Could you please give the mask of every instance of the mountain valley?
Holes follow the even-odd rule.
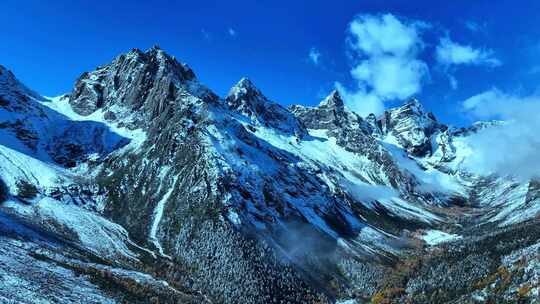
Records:
[[[540,303],[540,180],[479,173],[465,163],[474,153],[473,134],[504,125],[504,121],[484,121],[461,129],[442,123],[415,98],[381,114],[362,117],[348,109],[337,89],[314,107],[299,105],[283,106],[267,98],[248,78],[243,78],[222,98],[201,83],[191,68],[156,46],[146,51],[134,49],[79,77],[70,93],[56,97],[43,97],[20,82],[11,71],[0,65],[0,302],[13,303],[492,303]]]

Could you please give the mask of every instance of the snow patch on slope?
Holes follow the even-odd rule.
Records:
[[[62,168],[53,164],[41,161],[25,153],[22,153],[17,150],[7,147],[0,143],[0,177],[7,185],[11,193],[16,193],[17,189],[16,184],[18,180],[25,180],[39,187],[45,188],[59,185],[65,183],[71,179],[69,172]],[[18,143],[18,140],[9,134],[0,131],[0,135],[3,139],[13,141],[13,143]],[[23,147],[20,148],[24,151]]]
[[[368,208],[374,208],[376,202],[384,206],[397,215],[410,219],[414,219],[429,223],[440,221],[439,217],[425,209],[414,205],[400,198],[396,190],[390,187],[378,184],[369,172],[375,170],[372,162],[367,157],[350,152],[338,145],[334,137],[329,137],[326,130],[308,130],[311,137],[300,141],[293,136],[288,136],[268,128],[258,127],[254,135],[275,147],[285,150],[301,158],[306,164],[314,166],[321,165],[336,170],[344,178],[337,185],[326,177],[324,171],[320,174],[323,179],[328,181],[327,183],[330,188],[337,187],[347,190],[356,200],[363,202]],[[414,168],[416,174],[429,177],[430,181],[434,178],[423,172],[413,160],[407,160],[407,164],[410,168]],[[435,177],[441,178],[445,175],[434,170]]]
[[[454,241],[462,238],[462,236],[455,234],[451,234],[438,230],[427,230],[423,236],[421,237],[428,245],[432,246],[437,245],[441,243]]]
[[[146,133],[141,129],[130,130],[130,129],[108,122],[104,117],[104,113],[103,109],[99,109],[90,115],[84,116],[77,114],[73,109],[69,103],[69,99],[65,97],[65,95],[54,97],[48,97],[40,103],[74,121],[88,121],[101,123],[109,127],[111,131],[123,137],[131,139],[129,146],[134,147],[140,146],[146,139]]]
[[[431,167],[425,168],[426,169],[420,167],[415,159],[409,157],[403,148],[399,144],[396,138],[392,135],[387,135],[381,142],[392,155],[399,166],[401,168],[405,169],[411,173],[422,183],[420,189],[426,192],[433,192],[451,194],[458,194],[465,195],[466,190],[459,182],[456,176],[444,173]]]
[[[99,256],[103,256],[112,260],[123,258],[131,260],[137,260],[137,255],[130,250],[128,245],[134,245],[129,238],[126,230],[120,226],[107,220],[99,215],[71,204],[66,204],[47,197],[43,197],[38,199],[33,203],[29,205],[22,204],[15,201],[6,201],[1,207],[5,212],[21,218],[25,221],[39,226],[53,234],[60,235],[73,242],[79,244],[84,248]]]
[[[164,255],[163,249],[157,237],[157,233],[159,226],[159,224],[163,216],[164,209],[167,201],[175,189],[176,182],[177,180],[177,176],[175,176],[169,190],[165,193],[161,199],[157,204],[154,210],[152,223],[151,228],[149,234],[149,238],[150,240],[158,250],[161,255]]]
[[[82,276],[74,271],[62,267],[54,263],[47,262],[34,257],[35,252],[43,249],[29,242],[13,239],[0,235],[0,276],[1,280],[0,297],[0,303],[11,303],[15,304],[30,303],[40,304],[57,303],[94,303],[113,304],[118,302],[111,298],[86,276]]]

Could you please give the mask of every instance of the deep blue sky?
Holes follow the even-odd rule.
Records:
[[[359,14],[391,13],[400,18],[421,20],[432,25],[424,34],[425,49],[421,56],[430,68],[430,80],[423,85],[422,92],[416,96],[443,121],[461,125],[465,122],[459,114],[459,102],[494,86],[510,92],[531,92],[537,89],[537,80],[540,76],[540,34],[540,1],[464,1],[411,1],[216,1],[28,1],[4,0],[0,5],[0,22],[2,45],[0,49],[0,64],[5,65],[30,87],[44,95],[53,96],[70,91],[75,80],[81,73],[108,62],[118,54],[134,48],[146,49],[156,44],[192,67],[202,82],[222,96],[242,76],[248,76],[268,97],[285,105],[296,103],[314,105],[332,89],[336,80],[352,87],[350,71],[353,66],[346,41],[348,24]],[[457,90],[451,90],[447,78],[434,60],[433,51],[441,36],[448,34],[454,41],[492,50],[502,63],[500,67],[460,66],[451,71],[460,84]],[[321,53],[318,66],[308,59],[308,52],[314,47]],[[466,24],[478,24],[478,30],[472,31]],[[233,29],[236,34],[231,36],[228,29]]]

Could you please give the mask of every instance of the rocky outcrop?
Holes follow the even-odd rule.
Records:
[[[167,109],[187,92],[207,101],[218,99],[215,95],[196,81],[196,77],[192,70],[186,65],[178,62],[175,58],[167,54],[158,47],[154,47],[145,52],[135,49],[114,59],[112,63],[101,67],[94,71],[83,73],[76,82],[74,89],[69,98],[69,102],[75,111],[82,115],[89,115],[98,110],[108,113],[109,118],[115,117],[126,124],[135,124],[131,127],[139,126],[149,119],[154,119]],[[130,115],[128,122],[122,121],[127,119]]]
[[[308,129],[323,129],[332,131],[340,128],[357,129],[366,133],[371,133],[370,126],[358,115],[350,111],[346,110],[344,103],[341,96],[337,90],[335,90],[316,107],[308,107],[300,105],[294,105],[289,107],[289,110],[301,120]]]
[[[365,120],[355,113],[348,110],[344,105],[344,103],[338,91],[335,90],[316,107],[307,107],[299,105],[290,106],[289,109],[310,129],[317,129],[326,130],[328,136],[335,138],[338,145],[349,151],[370,159],[369,167],[363,169],[369,172],[368,176],[378,184],[387,185],[395,189],[411,199],[416,200],[422,196],[421,192],[415,190],[417,183],[411,175],[401,169],[394,158],[384,146],[378,141],[378,137],[382,136],[381,122],[376,120],[374,115],[370,115]],[[411,192],[416,194],[410,197]]]
[[[379,120],[382,132],[394,136],[403,147],[410,153],[415,156],[428,156],[433,152],[430,140],[433,134],[438,131],[444,131],[447,127],[439,123],[433,114],[425,111],[423,107],[418,100],[412,99],[401,107],[385,111],[383,115]]]
[[[248,78],[242,78],[236,85],[231,88],[228,95],[225,100],[229,108],[234,111],[239,113],[260,124],[273,128],[285,133],[295,135],[301,138],[306,135],[306,131],[303,125],[298,121],[296,117],[280,105],[267,99],[255,86]]]

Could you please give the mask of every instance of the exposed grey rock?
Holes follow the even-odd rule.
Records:
[[[318,107],[309,107],[298,105],[289,106],[289,110],[297,116],[304,124],[308,129],[324,129],[332,131],[342,128],[357,129],[366,133],[371,133],[369,125],[358,115],[345,109],[342,98],[337,90],[335,90],[320,103]]]
[[[383,134],[390,134],[396,137],[400,144],[410,153],[415,156],[425,156],[432,154],[432,149],[430,139],[433,134],[439,130],[444,131],[447,127],[438,122],[432,113],[426,112],[418,100],[412,99],[401,107],[385,111],[382,117],[379,119]]]
[[[242,78],[230,91],[225,100],[228,104],[229,108],[257,122],[274,128],[283,132],[293,134],[299,137],[306,136],[306,131],[303,125],[298,121],[296,117],[280,105],[267,99],[254,85],[248,78]]]
[[[115,113],[120,118],[125,119],[132,114],[137,114],[136,117],[130,117],[130,123],[138,125],[156,117],[168,108],[170,103],[176,102],[187,90],[208,102],[218,98],[206,88],[196,83],[196,77],[192,70],[186,65],[178,62],[175,58],[170,56],[158,47],[154,47],[145,52],[135,49],[126,54],[119,55],[111,64],[103,66],[92,72],[83,73],[77,81],[69,101],[75,111],[82,115],[89,115],[99,109],[106,110],[122,109],[124,113]]]
[[[362,119],[358,114],[347,110],[338,91],[336,89],[315,108],[296,105],[288,108],[310,129],[320,129],[327,130],[327,135],[336,138],[336,143],[351,152],[367,157],[372,163],[370,178],[374,179],[380,184],[385,184],[395,189],[408,199],[421,202],[434,201],[429,195],[424,197],[422,191],[416,190],[417,182],[409,173],[402,170],[393,157],[377,138],[384,133],[389,132],[380,121],[374,121],[374,115],[367,116],[370,121]],[[409,117],[400,117],[404,119],[409,119]]]

